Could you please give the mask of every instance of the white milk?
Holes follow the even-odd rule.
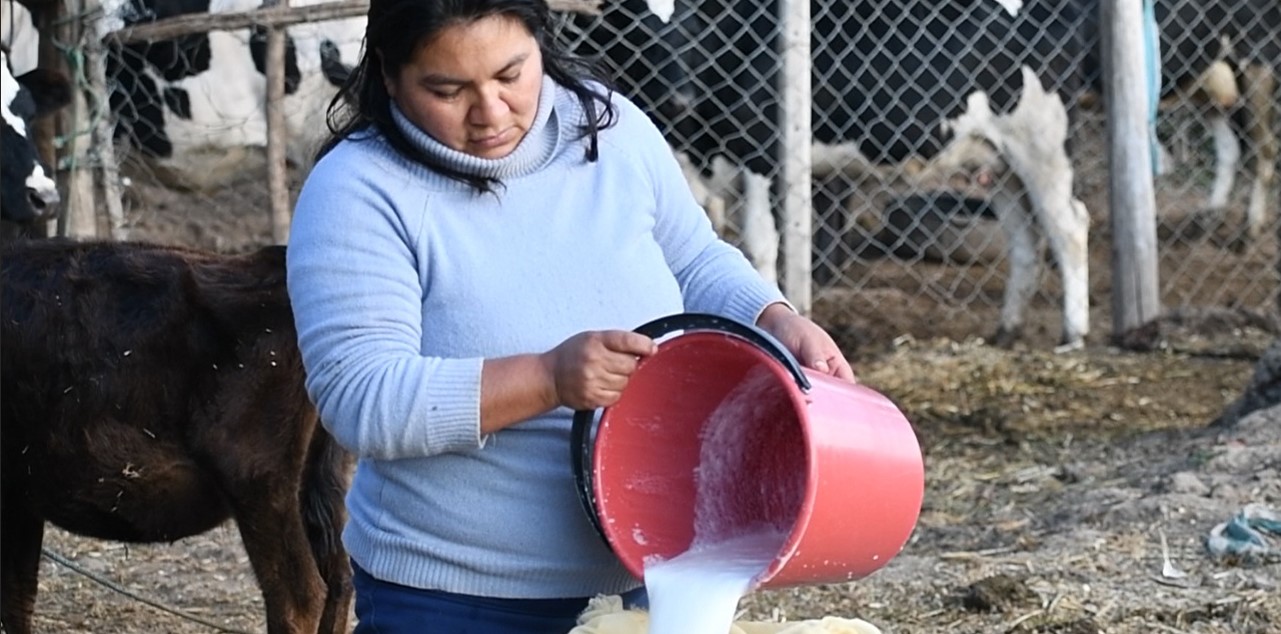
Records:
[[[644,575],[650,606],[649,634],[726,634],[730,629],[740,598],[748,592],[753,578],[765,570],[777,552],[784,536],[771,531],[746,535],[742,537],[703,546],[696,546],[669,560],[646,564]]]
[[[752,393],[768,388],[772,378],[763,370],[750,372],[710,416],[702,432],[703,441],[696,477],[693,542],[688,550],[666,561],[655,559],[645,561],[644,579],[650,603],[649,634],[726,634],[731,627],[739,600],[751,589],[753,580],[769,567],[785,542],[795,517],[772,518],[775,522],[749,527],[728,525],[732,510],[732,482],[755,477],[742,462],[752,438],[773,422],[756,415]],[[785,482],[760,482],[773,495],[799,502],[803,492],[803,473]]]

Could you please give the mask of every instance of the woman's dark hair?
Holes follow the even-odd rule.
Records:
[[[407,64],[418,49],[445,28],[496,15],[510,16],[519,20],[535,39],[541,52],[545,74],[577,95],[588,115],[580,131],[589,140],[586,158],[594,162],[598,155],[598,132],[615,124],[617,113],[609,98],[611,84],[594,64],[558,49],[552,42],[551,15],[546,0],[372,0],[368,13],[363,56],[329,106],[327,117],[331,135],[317,153],[317,161],[344,139],[360,133],[381,133],[398,152],[446,176],[470,184],[479,192],[491,192],[498,179],[467,174],[443,165],[413,145],[393,122],[390,108],[392,101],[383,82],[384,69],[391,75]]]

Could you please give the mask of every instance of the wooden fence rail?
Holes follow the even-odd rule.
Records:
[[[106,39],[122,43],[166,39],[190,34],[221,30],[236,30],[256,25],[269,28],[275,28],[304,23],[356,17],[366,15],[369,7],[369,0],[338,0],[320,4],[297,6],[278,5],[244,12],[207,14],[187,14],[148,23],[129,26],[110,33]],[[599,14],[601,0],[549,0],[549,6],[554,11]]]

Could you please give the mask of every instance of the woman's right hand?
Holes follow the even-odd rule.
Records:
[[[623,390],[641,358],[651,355],[657,350],[657,344],[650,338],[634,332],[622,330],[587,331],[574,335],[540,357],[551,378],[557,404],[577,410],[594,409],[611,405],[618,401]]]

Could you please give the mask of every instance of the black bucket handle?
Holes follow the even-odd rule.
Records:
[[[636,328],[635,332],[657,340],[670,333],[680,331],[716,331],[741,338],[753,344],[779,361],[790,373],[800,388],[807,393],[811,388],[811,383],[793,354],[774,337],[759,327],[721,316],[703,313],[678,313],[653,320]],[[571,457],[580,503],[599,536],[608,543],[608,539],[596,511],[596,501],[591,464],[591,453],[594,446],[595,427],[598,410],[578,410],[574,413],[571,434]]]

